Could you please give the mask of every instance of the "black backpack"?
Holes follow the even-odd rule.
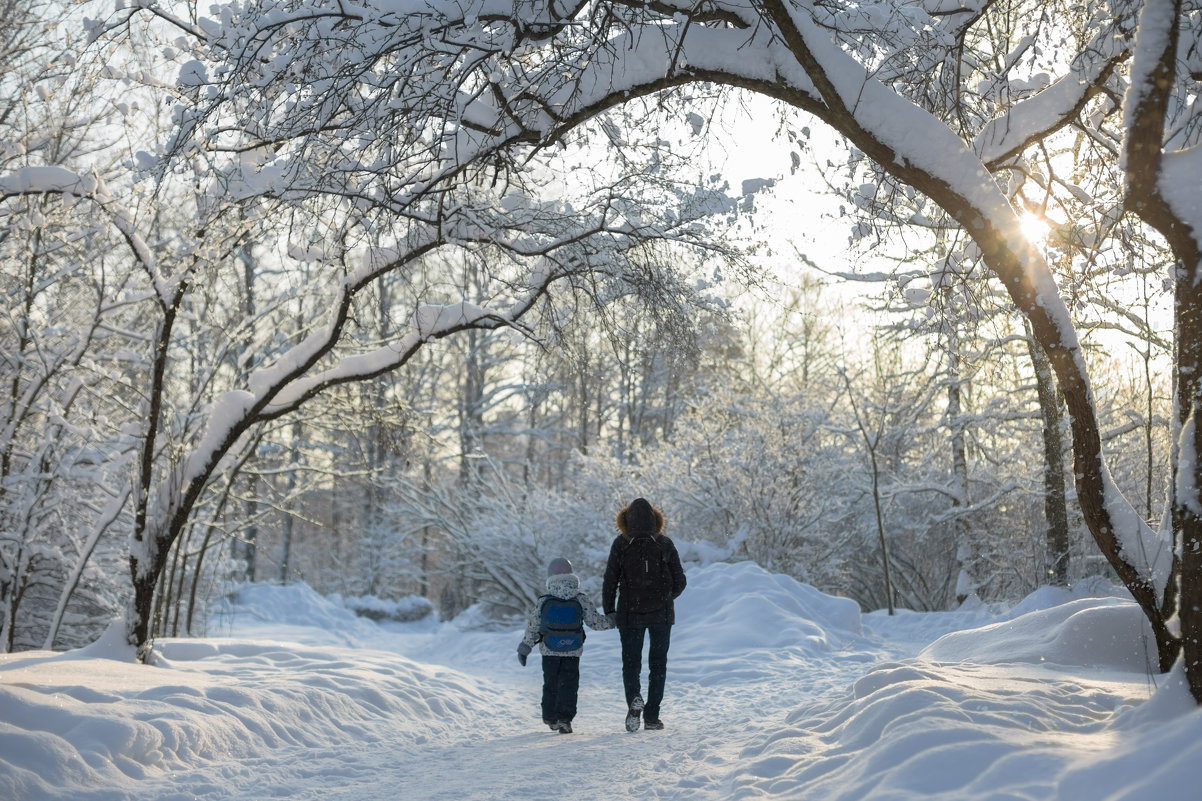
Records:
[[[581,648],[585,637],[582,606],[575,598],[567,599],[546,595],[540,600],[540,626],[541,642],[551,652],[570,652]]]
[[[644,614],[658,611],[666,607],[670,600],[671,581],[660,544],[653,536],[639,535],[632,538],[620,554],[621,574],[620,591],[625,611],[636,614]]]

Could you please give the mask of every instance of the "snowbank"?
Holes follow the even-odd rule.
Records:
[[[351,646],[370,641],[378,636],[379,629],[372,621],[361,618],[345,606],[325,598],[303,583],[285,585],[253,584],[239,587],[216,608],[211,627],[214,632],[230,631],[235,626],[240,636],[266,637],[315,645],[340,645]]]
[[[920,652],[920,658],[933,661],[996,664],[1017,662],[1046,663],[1085,668],[1113,669],[1138,673],[1154,672],[1157,661],[1155,639],[1143,614],[1133,601],[1116,598],[1090,598],[1076,600],[1020,615],[1016,618],[975,629],[947,634]]]
[[[850,599],[828,596],[787,576],[769,573],[752,561],[733,564],[718,563],[689,571],[687,593],[677,604],[678,622],[705,632],[693,646],[693,653],[718,652],[796,648],[827,652],[862,633],[859,605]]]
[[[15,654],[0,659],[0,799],[100,798],[99,788],[122,788],[134,795],[139,781],[167,776],[172,771],[190,771],[294,747],[308,749],[358,743],[420,741],[431,732],[446,732],[466,725],[488,707],[492,692],[472,677],[429,668],[396,655],[325,647],[313,649],[267,642],[206,640],[163,642],[155,666],[79,655]],[[383,723],[392,720],[421,721],[421,726],[400,732]]]

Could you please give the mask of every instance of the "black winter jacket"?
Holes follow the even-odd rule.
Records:
[[[661,549],[672,585],[668,594],[669,600],[664,608],[650,613],[638,614],[628,611],[622,595],[622,570],[621,555],[632,539],[624,533],[615,538],[611,546],[603,581],[602,604],[606,614],[616,612],[616,627],[623,628],[675,623],[674,601],[686,588],[686,579],[677,549],[670,538],[661,534],[652,535]]]

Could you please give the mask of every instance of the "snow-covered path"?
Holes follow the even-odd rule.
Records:
[[[538,706],[540,674],[536,658],[523,670],[509,651],[467,657],[469,672],[442,672],[458,699],[428,693],[435,721],[410,721],[401,716],[372,727],[365,737],[338,744],[292,746],[187,774],[166,775],[142,787],[156,798],[223,797],[313,799],[317,801],[524,799],[550,788],[561,788],[573,798],[596,799],[633,796],[675,799],[719,799],[733,797],[730,777],[747,753],[763,747],[766,733],[783,728],[790,712],[822,696],[837,697],[884,653],[859,647],[794,662],[787,652],[757,654],[760,665],[747,665],[744,653],[724,660],[673,655],[663,716],[669,728],[661,732],[625,732],[617,636],[598,633],[591,636],[582,668],[580,710],[572,736],[550,732],[541,723]],[[455,648],[428,635],[398,635],[379,641],[412,658],[413,651],[453,653]],[[263,668],[269,663],[248,666],[245,661],[230,677],[245,689],[260,684],[279,692],[288,679]],[[343,661],[330,666],[296,665],[309,687],[318,671],[335,677],[350,669]],[[363,669],[384,675],[388,653],[358,654]],[[464,639],[500,640],[495,636],[466,634]],[[676,649],[689,651],[689,638],[680,637]],[[173,644],[166,644],[165,657],[172,660]],[[437,638],[456,637],[457,633],[444,631]]]
[[[673,634],[663,732],[624,731],[618,640],[612,632],[591,633],[582,664],[580,707],[573,735],[552,734],[539,721],[539,662],[520,668],[514,652],[521,631],[446,624],[382,627],[357,619],[304,588],[250,588],[213,638],[162,642],[157,668],[135,666],[110,642],[69,654],[17,654],[0,657],[0,799],[85,801],[285,798],[304,801],[456,801],[563,797],[586,800],[634,797],[681,801],[776,798],[821,801],[1131,801],[1193,799],[1202,780],[1202,719],[1170,677],[1156,691],[1140,667],[1138,610],[1121,598],[1041,598],[1003,615],[995,611],[861,616],[854,606],[748,564],[693,569]]]

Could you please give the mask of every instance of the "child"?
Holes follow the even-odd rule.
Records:
[[[585,637],[584,623],[595,630],[605,630],[613,627],[612,622],[597,611],[594,605],[579,588],[579,581],[567,559],[557,557],[548,565],[547,594],[542,596],[533,611],[523,639],[518,648],[518,660],[524,667],[535,643],[540,645],[543,671],[542,712],[543,722],[553,730],[563,734],[572,733],[571,722],[576,713],[579,681],[579,663]]]

